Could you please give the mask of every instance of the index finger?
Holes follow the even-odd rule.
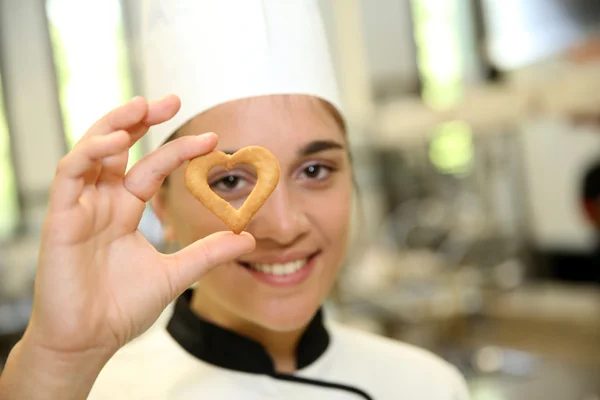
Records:
[[[144,134],[150,126],[156,125],[164,122],[170,119],[178,112],[181,105],[180,100],[176,95],[169,95],[161,99],[149,102],[141,96],[137,96],[127,103],[110,111],[94,123],[82,138],[82,140],[99,135],[106,135],[119,130],[127,130],[136,140]]]
[[[145,156],[132,167],[126,175],[123,183],[125,188],[132,194],[140,200],[144,202],[149,201],[160,188],[165,178],[177,168],[189,160],[207,153],[213,150],[216,146],[218,138],[216,134],[212,133],[206,133],[198,136],[183,136],[169,142],[150,153]]]

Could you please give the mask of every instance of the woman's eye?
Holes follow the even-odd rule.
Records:
[[[222,179],[221,182],[226,188],[231,189],[232,189],[236,187],[240,180],[237,176],[229,176],[227,177]]]
[[[228,175],[214,182],[210,185],[212,189],[223,191],[230,191],[242,188],[247,184],[246,180],[242,177],[235,175]]]
[[[308,166],[303,170],[303,174],[309,179],[319,180],[323,180],[327,178],[332,171],[332,168],[326,166],[321,164],[314,164]]]

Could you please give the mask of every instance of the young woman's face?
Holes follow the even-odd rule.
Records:
[[[245,229],[256,238],[256,250],[234,262],[214,269],[202,278],[197,287],[204,309],[222,322],[230,325],[249,324],[277,331],[288,331],[300,328],[310,320],[330,290],[339,272],[346,250],[350,221],[352,190],[351,168],[344,134],[331,113],[319,102],[306,96],[269,96],[226,103],[197,116],[181,130],[182,136],[214,131],[219,137],[218,149],[230,153],[248,145],[260,145],[272,152],[279,162],[281,170],[279,185]],[[184,165],[172,174],[164,194],[164,221],[180,245],[187,245],[214,232],[226,230],[226,226],[190,194],[183,184]],[[230,171],[214,170],[209,175],[209,182],[214,192],[236,208],[241,206],[256,182],[254,171],[245,165]]]

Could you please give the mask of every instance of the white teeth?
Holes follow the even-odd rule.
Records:
[[[282,264],[250,264],[250,268],[261,272],[266,273],[272,274],[277,276],[288,275],[295,273],[305,265],[308,259],[302,259],[291,262]]]

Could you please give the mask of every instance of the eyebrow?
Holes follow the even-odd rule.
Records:
[[[304,157],[328,150],[332,150],[336,149],[339,150],[343,150],[344,146],[336,141],[324,140],[316,140],[318,141],[313,141],[303,146],[297,153],[299,157]],[[224,154],[230,155],[234,154],[237,150],[222,150]]]
[[[316,140],[318,141],[313,141],[302,147],[297,153],[299,157],[305,157],[317,153],[329,150],[337,149],[338,150],[343,150],[344,146],[338,142],[326,140]]]

